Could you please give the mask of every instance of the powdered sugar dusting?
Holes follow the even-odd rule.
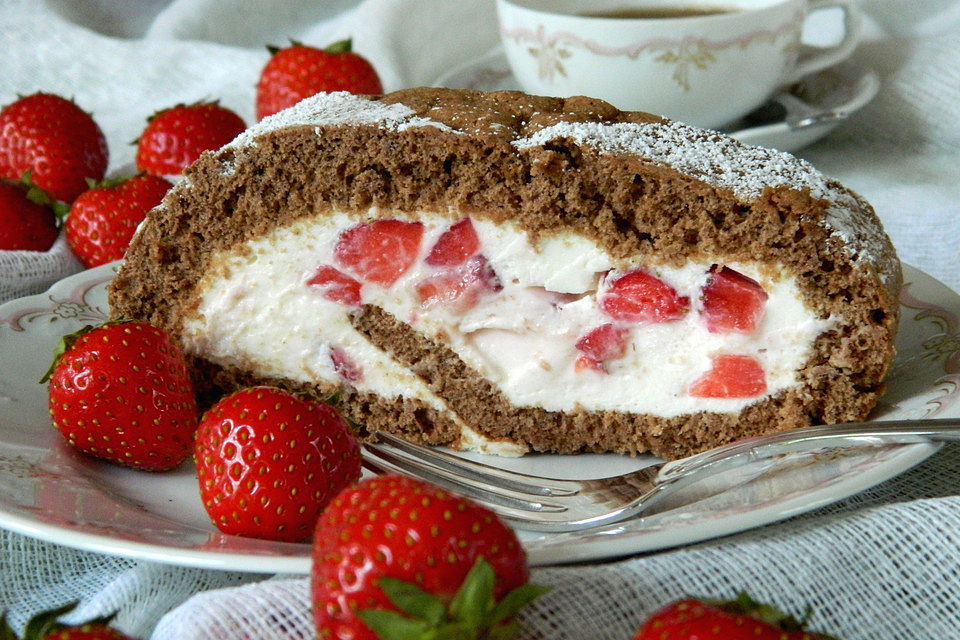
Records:
[[[888,242],[866,203],[823,175],[808,163],[789,154],[766,148],[747,145],[727,136],[676,122],[631,123],[561,122],[540,130],[528,137],[516,139],[512,144],[520,151],[564,139],[595,148],[603,153],[637,155],[657,164],[668,166],[718,188],[728,189],[744,201],[754,200],[768,187],[784,186],[796,189],[808,189],[814,198],[827,200],[830,204],[824,216],[825,224],[854,255],[855,260],[873,264],[882,275],[896,270]],[[319,133],[321,127],[335,125],[371,125],[394,131],[427,126],[458,134],[465,134],[440,122],[417,115],[413,109],[401,103],[388,104],[346,92],[318,94],[261,121],[243,133],[226,147],[238,148],[255,145],[257,138],[272,131],[290,127],[309,126]],[[231,161],[225,159],[221,171],[230,174],[234,168]]]
[[[630,123],[562,122],[537,131],[530,137],[515,140],[513,144],[520,150],[544,145],[552,141],[570,139],[580,144],[593,147],[604,153],[637,155],[658,164],[668,166],[718,188],[728,189],[744,201],[754,200],[761,195],[765,187],[786,186],[797,189],[810,189],[811,196],[831,202],[825,216],[826,224],[860,260],[866,260],[886,272],[884,263],[890,259],[885,238],[872,216],[867,214],[866,204],[835,183],[828,180],[810,164],[789,154],[766,148],[748,145],[713,131],[699,129],[678,122],[656,123]]]
[[[240,134],[228,147],[241,147],[255,144],[255,139],[271,131],[290,127],[303,126],[356,125],[376,125],[390,130],[399,131],[414,127],[431,126],[445,131],[454,132],[451,128],[441,123],[415,115],[412,109],[400,103],[388,104],[341,91],[330,93],[321,93],[304,100],[294,106],[267,117]]]

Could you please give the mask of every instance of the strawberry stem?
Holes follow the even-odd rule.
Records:
[[[40,384],[48,382],[61,358],[73,345],[78,339],[95,328],[93,325],[86,325],[74,333],[63,335],[55,348],[54,347],[53,358],[50,366],[39,381]]]
[[[89,189],[102,188],[110,188],[118,186],[129,180],[135,176],[127,175],[119,175],[114,177],[105,179],[98,182],[97,181],[87,177],[86,181]]]
[[[448,608],[435,596],[424,591],[415,585],[389,577],[380,578],[376,583],[399,611],[373,610],[359,610],[356,615],[382,640],[438,640],[448,638],[452,640],[506,640],[513,637],[518,629],[518,623],[513,618],[522,608],[544,593],[547,589],[534,585],[526,584],[512,590],[498,603],[494,598],[496,575],[493,568],[483,557],[479,557],[456,592]]]
[[[812,607],[808,606],[802,619],[797,618],[778,609],[771,605],[759,602],[745,592],[739,592],[734,600],[694,598],[705,604],[716,606],[732,613],[747,615],[785,632],[794,633],[807,631],[807,624],[812,614]],[[810,637],[819,640],[838,640],[832,636],[810,632]]]
[[[446,614],[443,604],[436,598],[412,584],[389,577],[384,577],[379,580],[378,584],[400,611],[409,615],[420,618],[433,625],[440,623]]]
[[[57,218],[58,222],[64,218],[69,213],[70,207],[66,203],[56,200],[46,191],[32,182],[32,175],[30,170],[26,170],[22,175],[19,182],[26,190],[26,197],[29,201],[42,206],[49,207],[53,212]]]
[[[338,41],[331,44],[324,48],[324,51],[334,54],[352,52],[352,39],[348,38],[348,39]]]
[[[494,608],[494,585],[496,577],[492,566],[480,557],[468,573],[450,604],[450,614],[455,619],[464,621],[470,628],[479,628],[484,620]]]
[[[60,617],[74,610],[78,605],[80,601],[73,601],[59,607],[39,612],[28,621],[24,629],[22,640],[38,640],[46,638],[69,627],[58,621]],[[8,624],[5,611],[0,611],[0,640],[21,640]],[[87,621],[83,624],[99,626],[109,626],[116,615],[115,613]]]

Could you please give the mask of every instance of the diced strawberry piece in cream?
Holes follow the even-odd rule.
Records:
[[[312,288],[325,298],[348,306],[361,306],[361,283],[333,267],[328,265],[321,265],[306,284]]]
[[[391,219],[377,221],[367,224],[360,224],[342,231],[334,250],[335,261],[341,266],[349,269],[364,280],[386,287],[390,286],[413,265],[417,258],[425,227],[419,222],[409,222]]]
[[[753,357],[746,355],[720,355],[713,359],[711,369],[692,384],[689,389],[690,396],[704,398],[746,398],[758,396],[766,391],[767,386],[763,369],[759,362]]]
[[[355,383],[363,379],[363,372],[361,366],[348,356],[345,350],[340,347],[332,347],[330,350],[330,358],[336,372],[345,380],[352,383]]]
[[[465,218],[452,225],[440,236],[425,259],[425,263],[432,266],[458,266],[464,263],[479,251],[480,245],[479,239],[469,218]]]
[[[609,373],[603,363],[595,360],[586,355],[580,354],[574,362],[574,370],[578,373],[585,370],[589,370],[601,373]]]
[[[455,313],[464,313],[478,304],[482,294],[489,292],[496,292],[502,289],[498,278],[483,255],[476,255],[461,266],[441,271],[417,283],[415,289],[421,304],[425,308],[440,305]]]
[[[611,360],[619,359],[625,355],[629,339],[629,330],[609,323],[594,328],[579,338],[575,344],[575,348],[582,353],[575,362],[575,369],[579,371],[587,368],[597,371],[606,372],[605,363]]]
[[[712,333],[734,332],[748,334],[756,330],[761,320],[768,295],[756,281],[726,266],[719,269],[712,267],[707,284],[703,290],[703,317],[708,330]]]
[[[689,311],[689,297],[680,296],[672,286],[642,270],[635,270],[615,278],[606,280],[598,294],[599,305],[606,314],[617,320],[636,323],[657,323],[668,322],[682,318]]]

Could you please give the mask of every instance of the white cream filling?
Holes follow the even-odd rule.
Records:
[[[814,340],[834,322],[818,318],[803,303],[794,280],[785,276],[767,277],[752,263],[727,265],[760,282],[769,297],[758,329],[750,335],[708,332],[700,315],[700,292],[706,281],[710,263],[691,263],[680,269],[653,267],[647,269],[690,299],[691,310],[681,320],[633,327],[625,357],[607,362],[608,373],[575,370],[576,340],[590,329],[611,321],[597,305],[595,291],[601,275],[615,266],[611,257],[584,238],[569,233],[532,245],[525,233],[509,224],[499,225],[473,220],[483,254],[502,282],[502,291],[486,293],[478,306],[462,314],[451,313],[441,305],[422,307],[413,285],[436,271],[422,261],[437,239],[457,218],[426,214],[415,217],[426,225],[417,262],[389,289],[367,282],[362,289],[362,302],[377,305],[431,338],[439,336],[468,364],[493,383],[512,404],[554,410],[613,410],[669,417],[702,411],[737,412],[759,398],[693,398],[686,390],[709,369],[714,355],[749,354],[760,362],[766,374],[767,396],[799,383],[795,372],[808,360]],[[261,372],[307,382],[341,380],[331,358],[331,350],[338,347],[363,369],[361,378],[351,382],[357,389],[390,398],[411,396],[445,412],[445,403],[428,389],[425,383],[357,333],[349,322],[350,307],[328,300],[305,284],[320,265],[336,265],[333,255],[340,232],[358,222],[356,218],[339,213],[296,223],[212,258],[212,267],[198,286],[199,306],[184,322],[184,339],[187,350],[224,364],[254,363]],[[473,432],[464,442],[479,447],[484,438]],[[510,445],[489,442],[492,451],[510,452]]]

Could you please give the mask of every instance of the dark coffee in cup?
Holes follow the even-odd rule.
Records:
[[[736,8],[701,6],[689,6],[687,7],[644,7],[624,8],[601,11],[579,13],[586,17],[629,19],[651,19],[697,17],[735,12]]]

